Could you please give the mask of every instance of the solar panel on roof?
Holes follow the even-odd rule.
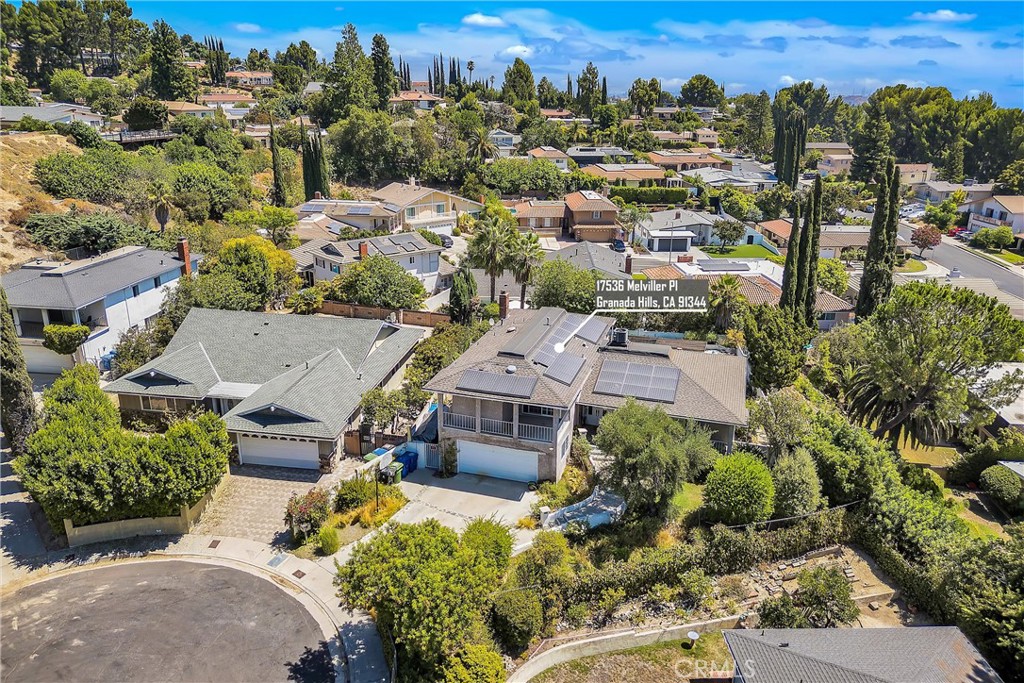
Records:
[[[483,393],[521,398],[529,398],[532,394],[537,382],[537,377],[528,377],[511,374],[501,374],[471,369],[463,372],[456,388],[469,391],[475,391]]]
[[[369,215],[371,211],[371,206],[354,206],[349,208],[348,215]]]
[[[575,335],[587,341],[593,343],[598,343],[603,336],[607,328],[607,323],[596,318],[592,318],[584,324],[581,330]]]
[[[670,403],[674,401],[681,374],[679,368],[667,366],[651,366],[615,360],[606,360],[603,364],[594,388],[595,393]]]
[[[320,211],[321,207],[320,205],[311,203],[307,203],[300,206],[299,211],[305,213],[312,212],[316,212]]]
[[[517,331],[513,337],[504,345],[500,353],[504,355],[523,357],[532,352],[539,342],[551,329],[550,324],[546,324],[546,320],[550,321],[549,316],[538,314],[523,328]]]
[[[549,377],[567,386],[572,384],[586,360],[583,357],[567,353],[558,354],[558,355],[550,365],[546,369],[544,373],[544,377]]]
[[[380,252],[386,255],[393,255],[399,253],[400,251],[399,247],[394,244],[386,244],[379,245],[378,248]]]
[[[419,250],[416,244],[410,243],[402,243],[400,246],[407,252],[415,252]]]

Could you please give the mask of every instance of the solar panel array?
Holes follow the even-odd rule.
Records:
[[[458,389],[519,398],[529,398],[532,394],[537,382],[537,377],[528,377],[505,373],[501,374],[472,369],[464,371],[456,387]]]
[[[566,353],[560,353],[554,360],[545,370],[544,376],[555,380],[567,386],[571,385],[584,365],[586,360],[582,357],[574,354]]]
[[[674,402],[681,371],[676,367],[643,365],[626,361],[606,360],[603,364],[594,389],[595,393],[670,403]]]
[[[533,361],[546,367],[550,366],[558,355],[555,349],[556,344],[563,343],[570,339],[573,335],[573,333],[582,321],[582,317],[574,314],[569,314],[564,317],[555,331],[549,334],[540,348],[534,356]]]
[[[585,323],[580,331],[576,335],[591,343],[598,343],[604,335],[607,328],[607,323],[592,317],[590,320]]]
[[[356,206],[351,206],[348,211],[348,215],[370,215],[372,207],[368,205],[358,205]]]
[[[380,252],[386,255],[393,255],[399,253],[400,251],[399,247],[393,244],[385,243],[377,245]]]

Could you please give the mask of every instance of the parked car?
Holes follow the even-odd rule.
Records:
[[[626,251],[626,245],[622,240],[616,239],[612,240],[611,247],[612,250],[620,253]]]
[[[444,234],[440,234],[439,236],[441,240],[442,246],[445,248],[451,248],[454,243],[452,237]]]

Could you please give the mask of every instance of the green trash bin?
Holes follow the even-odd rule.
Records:
[[[402,479],[402,473],[404,465],[400,462],[395,461],[391,463],[388,467],[388,469],[391,475],[393,483],[396,484],[400,483]]]

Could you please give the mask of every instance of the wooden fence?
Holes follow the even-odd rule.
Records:
[[[443,322],[450,322],[450,315],[427,311],[417,311],[409,310],[357,305],[333,301],[325,301],[318,312],[324,314],[363,319],[392,320],[399,324],[427,327],[433,327]]]

